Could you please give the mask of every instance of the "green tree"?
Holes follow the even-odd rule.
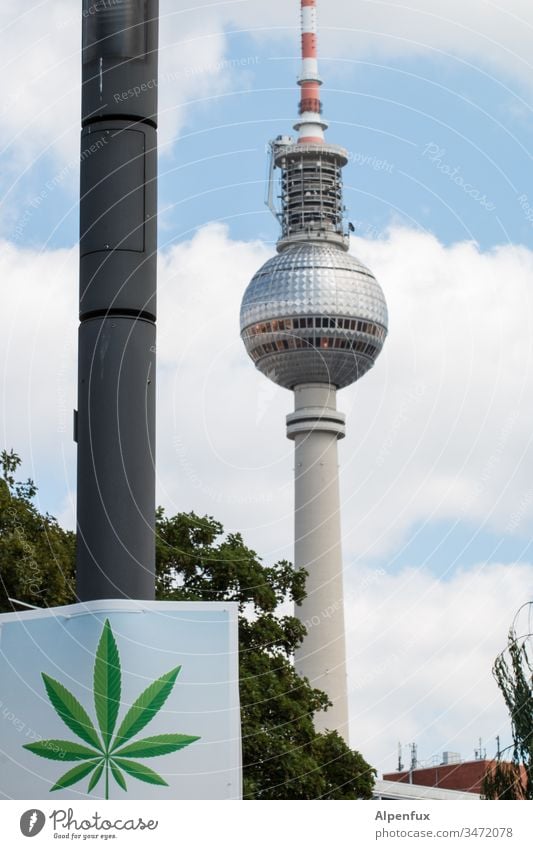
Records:
[[[222,525],[210,517],[200,517],[192,513],[167,518],[160,507],[157,516],[157,569],[158,597],[170,600],[194,600],[233,601],[239,604],[240,686],[243,744],[244,794],[247,799],[355,799],[371,797],[375,773],[358,752],[350,750],[338,733],[317,734],[313,725],[313,713],[328,706],[327,696],[297,675],[290,658],[305,634],[305,628],[294,616],[280,614],[280,607],[301,602],[305,593],[305,570],[295,570],[286,560],[266,568],[255,552],[246,547],[240,534],[223,535]]]
[[[489,767],[482,781],[481,793],[487,800],[521,800],[525,799],[524,792],[525,788],[522,779],[520,767],[514,763],[498,760],[493,766]]]
[[[224,534],[223,526],[212,518],[182,513],[168,519],[161,507],[157,512],[157,598],[167,600],[236,601],[239,609],[240,690],[242,714],[244,789],[246,799],[370,799],[376,773],[358,752],[350,750],[338,733],[317,734],[312,723],[315,712],[328,706],[327,696],[296,674],[290,658],[305,634],[304,626],[294,617],[282,612],[304,599],[306,573],[283,560],[270,568],[262,564],[256,553],[246,547],[240,534]],[[0,611],[13,610],[9,597],[41,607],[61,605],[74,601],[75,535],[62,529],[52,516],[40,514],[32,502],[37,490],[32,481],[16,482],[16,473],[21,461],[15,453],[3,451],[1,455],[0,504]]]
[[[12,611],[13,607],[7,597],[40,607],[62,605],[72,602],[74,598],[74,569],[75,535],[62,529],[54,518],[47,514],[41,514],[32,502],[37,490],[32,481],[18,482],[15,477],[21,461],[15,452],[3,450],[0,455],[0,612]]]
[[[520,609],[509,632],[507,646],[496,659],[493,669],[493,674],[502,693],[510,716],[513,741],[511,763],[505,762],[502,758],[508,753],[507,749],[501,753],[495,766],[485,777],[482,792],[489,799],[513,799],[518,800],[533,799],[533,672],[531,642],[533,635],[529,632],[533,603],[529,602]],[[517,622],[521,617],[528,624],[519,636],[517,632]]]

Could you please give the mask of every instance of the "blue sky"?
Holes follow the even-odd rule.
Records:
[[[530,245],[533,231],[517,199],[528,190],[527,172],[531,162],[530,86],[524,81],[468,61],[462,57],[435,55],[403,58],[353,57],[344,55],[321,58],[321,69],[326,82],[323,92],[325,114],[330,123],[329,138],[345,145],[352,157],[346,176],[346,200],[350,215],[365,233],[381,233],[393,220],[432,231],[445,243],[472,238],[484,248],[509,241]],[[224,58],[186,67],[178,77],[165,82],[164,53],[161,59],[162,86],[171,87],[179,105],[181,80],[216,75],[219,64],[232,75],[231,84],[222,93],[201,97],[186,108],[181,132],[162,148],[160,200],[165,211],[163,238],[180,239],[208,220],[228,219],[232,237],[276,239],[276,226],[262,205],[266,142],[280,132],[290,131],[296,110],[298,57],[286,33],[280,44],[258,42],[245,32],[228,36]],[[5,235],[13,234],[19,242],[54,247],[70,246],[75,240],[77,225],[75,161],[58,160],[54,146],[48,153],[39,151],[12,189],[13,173],[4,174],[4,184],[10,186],[9,204],[17,209],[17,217],[4,228]],[[487,200],[484,206],[449,176],[451,172]],[[36,207],[30,204],[39,198],[47,181],[57,182]]]
[[[342,392],[338,404],[348,415],[348,438],[340,445],[349,632],[354,684],[353,723],[367,734],[366,753],[382,769],[394,764],[397,739],[418,740],[422,757],[450,747],[471,755],[479,737],[508,736],[505,713],[489,672],[517,606],[532,596],[533,570],[530,547],[533,499],[528,468],[531,459],[531,276],[533,272],[533,193],[530,152],[533,129],[529,51],[533,15],[526,3],[453,2],[443,14],[435,0],[410,3],[333,0],[319,4],[324,112],[330,123],[328,139],[346,147],[351,161],[345,170],[345,200],[356,229],[351,250],[373,269],[383,285],[390,307],[390,334],[377,366],[361,383]],[[264,204],[267,141],[291,130],[298,101],[298,3],[245,1],[194,6],[163,0],[160,67],[160,262],[158,499],[170,512],[192,509],[218,516],[228,529],[239,529],[267,562],[291,554],[292,445],[284,438],[284,417],[290,409],[291,397],[255,373],[238,338],[238,305],[248,280],[273,251],[278,226]],[[39,485],[40,506],[72,527],[76,455],[70,432],[71,410],[75,406],[79,101],[79,30],[70,5],[63,0],[49,19],[42,4],[0,13],[6,44],[4,71],[8,80],[0,137],[2,203],[0,207],[0,259],[5,301],[0,347],[3,370],[2,442],[24,456],[24,469]],[[474,664],[484,673],[475,695],[448,713],[446,727],[433,724],[413,700],[405,669],[420,669],[419,686],[435,696],[435,716],[445,696],[435,687],[418,642],[391,665],[376,663],[376,627],[381,655],[394,658],[402,605],[416,604],[416,592],[422,593],[415,613],[437,655],[432,633],[443,611],[458,622],[452,653],[461,651],[461,622],[473,620],[472,635],[485,634]],[[386,684],[403,710],[396,724],[382,705],[384,678],[397,675],[397,684]],[[446,683],[454,692],[472,678],[472,667],[456,677],[451,665]]]

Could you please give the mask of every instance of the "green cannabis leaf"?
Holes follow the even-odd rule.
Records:
[[[57,681],[42,673],[45,689],[56,712],[71,731],[89,746],[62,740],[45,740],[22,746],[37,756],[53,760],[81,761],[57,780],[50,792],[66,788],[89,776],[88,793],[93,790],[105,774],[105,798],[109,799],[109,773],[123,790],[128,791],[124,773],[150,784],[168,786],[166,781],[153,770],[128,758],[145,758],[162,756],[180,750],[201,738],[178,734],[164,734],[130,742],[155,716],[169,697],[181,668],[176,667],[149,685],[141,694],[126,713],[114,737],[121,701],[121,669],[119,652],[109,621],[106,620],[96,652],[93,679],[94,705],[100,736],[88,714],[72,693]]]

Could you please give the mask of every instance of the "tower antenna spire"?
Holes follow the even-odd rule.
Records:
[[[301,94],[299,108],[299,118],[294,128],[299,132],[298,143],[324,143],[324,132],[329,125],[321,118],[322,106],[320,99],[320,89],[322,81],[318,71],[317,22],[317,0],[301,0],[302,59],[302,70],[298,83],[301,89]]]

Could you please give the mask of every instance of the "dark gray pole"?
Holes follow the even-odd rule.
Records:
[[[77,594],[80,601],[107,598],[154,599],[155,585],[155,450],[156,236],[158,0],[83,0],[82,110],[80,216],[80,304],[78,409],[75,428],[78,445],[77,538]]]

